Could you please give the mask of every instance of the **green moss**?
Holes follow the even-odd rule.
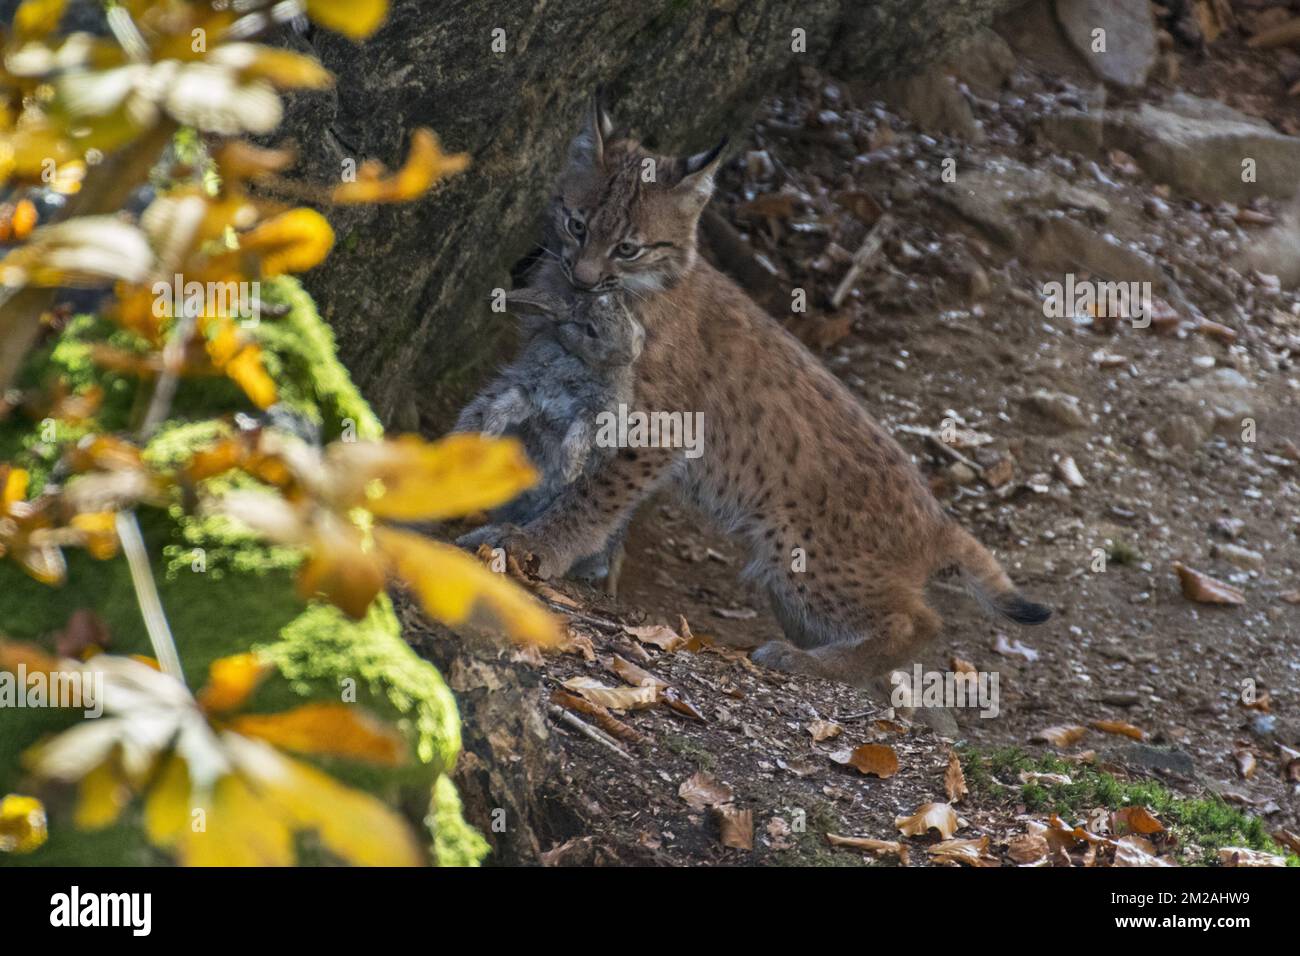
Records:
[[[1088,811],[1100,807],[1116,810],[1128,806],[1143,806],[1153,813],[1177,838],[1179,847],[1196,846],[1204,852],[1201,858],[1184,861],[1208,864],[1217,862],[1216,850],[1225,846],[1242,846],[1286,856],[1290,866],[1300,866],[1300,860],[1270,839],[1262,821],[1230,805],[1215,795],[1191,798],[1177,795],[1155,780],[1124,780],[1090,767],[1073,764],[1053,755],[1033,756],[1017,748],[1006,748],[988,753],[967,749],[960,751],[967,784],[973,793],[1003,796],[1014,794],[1030,812],[1045,814],[1054,813],[1073,823]],[[1072,780],[1070,784],[1018,783],[1021,772],[1065,774]]]
[[[379,769],[341,760],[313,761],[341,779],[375,794],[428,830],[431,860],[448,865],[476,864],[486,852],[486,843],[464,822],[449,772],[461,745],[455,700],[439,673],[406,645],[390,602],[382,594],[362,621],[353,621],[331,606],[305,602],[296,594],[295,577],[302,556],[294,549],[269,546],[225,518],[187,514],[179,492],[167,508],[140,508],[139,518],[159,591],[191,688],[203,686],[213,660],[255,648],[277,668],[248,703],[249,711],[272,712],[316,700],[352,702],[399,728],[410,745],[405,767]],[[383,431],[334,354],[333,337],[296,281],[278,280],[265,290],[267,302],[289,307],[284,316],[263,319],[255,329],[285,404],[319,425],[325,440],[352,435],[362,439],[379,437]],[[14,563],[0,560],[0,634],[51,646],[50,638],[77,608],[93,608],[110,629],[113,653],[152,653],[124,559],[96,562],[80,551],[68,549],[68,584],[55,590],[28,578]],[[78,391],[97,384],[107,393],[94,430],[115,431],[133,427],[142,392],[135,380],[103,373],[89,361],[90,343],[110,339],[126,344],[120,333],[100,319],[74,318],[61,338],[32,357],[22,379],[28,387],[60,378]],[[230,381],[213,378],[183,381],[173,406],[174,416],[158,430],[145,452],[157,466],[174,466],[233,428],[229,412],[256,413]],[[44,848],[24,858],[0,857],[0,863],[133,865],[166,862],[142,837],[138,803],[117,826],[92,835],[71,828],[67,791],[44,791],[51,812],[51,838]],[[80,713],[48,709],[6,712],[0,740],[0,792],[33,792],[35,785],[19,768],[19,754],[42,737],[74,725]],[[15,419],[0,425],[0,458],[29,469],[42,481],[77,430],[42,436],[39,423]],[[248,476],[232,474],[209,479],[206,490],[216,492],[257,484]]]

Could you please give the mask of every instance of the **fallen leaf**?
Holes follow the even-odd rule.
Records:
[[[832,760],[840,764],[852,766],[864,774],[886,779],[896,774],[900,766],[897,755],[893,748],[887,745],[867,743],[849,752],[844,750],[832,754]]]
[[[1145,807],[1135,805],[1121,808],[1110,815],[1112,831],[1118,834],[1126,829],[1143,836],[1162,832],[1166,829],[1155,816],[1150,813]]]
[[[811,722],[805,728],[812,737],[814,742],[820,742],[836,737],[844,730],[840,725],[831,721],[819,719]]]
[[[831,833],[826,833],[827,840],[833,846],[864,850],[878,855],[883,854],[893,854],[898,856],[902,865],[907,865],[909,857],[909,848],[901,842],[862,837],[846,837]]]
[[[615,654],[609,668],[628,684],[635,687],[652,687],[662,691],[668,689],[669,684],[651,673]]]
[[[1013,861],[1022,866],[1038,864],[1046,860],[1050,849],[1047,840],[1040,834],[1026,834],[1012,840],[1008,846],[1008,855]]]
[[[945,790],[950,803],[957,803],[968,794],[968,790],[964,775],[959,758],[955,751],[950,750],[948,756],[948,765],[944,779]]]
[[[1058,786],[1065,786],[1072,784],[1072,779],[1067,775],[1059,773],[1054,773],[1027,771],[1022,771],[1019,775],[1019,780],[1023,784]]]
[[[1244,593],[1239,589],[1201,572],[1187,567],[1180,562],[1174,562],[1173,566],[1179,577],[1184,598],[1201,603],[1219,605],[1240,605],[1245,603]]]
[[[1119,721],[1105,720],[1097,720],[1092,722],[1091,726],[1095,729],[1106,733],[1124,736],[1137,741],[1143,741],[1146,735],[1142,730],[1131,724]]]
[[[678,795],[696,810],[703,810],[709,807],[730,803],[734,798],[734,794],[730,787],[720,782],[710,774],[700,771],[683,781],[678,790]]]
[[[589,701],[612,710],[640,709],[655,705],[659,699],[659,694],[655,686],[643,687],[609,687],[592,678],[579,676],[563,682],[565,688],[578,694]]]
[[[624,630],[630,635],[643,643],[649,644],[665,651],[675,651],[686,645],[686,639],[671,628],[665,625],[651,625],[634,627],[625,626]]]
[[[1250,779],[1254,774],[1257,768],[1257,762],[1254,754],[1247,750],[1241,749],[1234,752],[1234,758],[1236,762],[1239,775],[1244,779]]]
[[[1087,728],[1077,725],[1059,725],[1046,728],[1033,736],[1031,740],[1037,742],[1045,742],[1053,746],[1062,748],[1071,746],[1083,738],[1087,732]]]
[[[564,690],[557,688],[551,692],[551,702],[566,709],[588,716],[595,720],[598,727],[611,736],[621,740],[638,743],[645,743],[649,738],[615,717],[604,707]]]
[[[1219,860],[1222,866],[1243,867],[1283,867],[1287,866],[1285,857],[1278,855],[1243,847],[1223,847],[1218,850]]]
[[[929,854],[936,863],[945,863],[962,864],[980,867],[1001,866],[1000,862],[987,854],[989,839],[986,835],[978,838],[966,839],[951,839],[927,848]]]
[[[973,663],[954,656],[951,658],[950,665],[952,670],[958,673],[977,673],[977,669]]]
[[[1139,836],[1130,835],[1122,838],[1115,843],[1114,865],[1118,867],[1170,867],[1176,865],[1171,861],[1158,857],[1151,842]]]
[[[719,827],[721,844],[728,847],[743,850],[753,850],[753,814],[751,810],[741,810],[729,804],[710,808],[710,813]]]
[[[908,836],[923,836],[931,829],[936,829],[945,840],[950,839],[962,823],[951,806],[945,803],[925,803],[910,817],[900,816],[895,819],[895,824],[901,832]]]

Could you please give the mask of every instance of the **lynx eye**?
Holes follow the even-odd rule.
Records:
[[[615,246],[614,253],[616,257],[624,259],[633,259],[640,255],[644,248],[635,243],[627,241],[623,241]]]
[[[586,229],[585,223],[580,219],[574,216],[570,216],[567,221],[567,228],[574,237],[581,239],[585,235]]]

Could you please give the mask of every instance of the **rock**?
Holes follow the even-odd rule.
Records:
[[[1024,404],[1033,411],[1049,419],[1067,430],[1088,427],[1089,420],[1076,397],[1066,393],[1039,389],[1024,399]]]
[[[960,486],[970,485],[975,482],[978,476],[974,469],[963,462],[954,462],[947,470],[948,477],[955,485]]]
[[[1208,434],[1197,417],[1186,414],[1173,414],[1159,427],[1158,434],[1160,439],[1167,447],[1193,451],[1201,446]]]
[[[932,195],[997,240],[1013,247],[1021,246],[1030,236],[1027,214],[1068,208],[1086,210],[1102,218],[1110,215],[1110,203],[1098,193],[1072,185],[1057,175],[1008,160],[991,161],[984,168],[958,172],[955,182],[933,190]]]
[[[1130,90],[1143,88],[1156,60],[1158,44],[1155,23],[1149,3],[1130,0],[1055,0],[1056,16],[1067,39],[1088,64],[1097,77],[1112,85]]]
[[[1099,153],[1103,147],[1104,123],[1102,112],[1068,109],[1046,114],[1037,125],[1042,139],[1064,150],[1090,155]]]
[[[1253,270],[1260,273],[1277,276],[1281,287],[1291,289],[1300,285],[1300,256],[1295,253],[1300,246],[1300,203],[1294,203],[1285,211],[1277,224],[1266,231],[1254,236],[1251,242],[1239,255],[1233,265],[1243,272]]]
[[[1259,419],[1255,386],[1233,368],[1219,368],[1187,382],[1170,386],[1170,395],[1181,402],[1187,410],[1187,414],[1195,417],[1205,431],[1240,438],[1245,418]]]
[[[1222,517],[1215,520],[1211,526],[1212,532],[1228,540],[1234,540],[1239,537],[1245,526],[1243,519]]]
[[[1109,749],[1103,752],[1102,757],[1105,762],[1116,763],[1131,769],[1152,773],[1168,774],[1179,777],[1189,778],[1195,774],[1195,765],[1191,756],[1181,749],[1163,747],[1142,743],[1133,743],[1123,746]]]
[[[949,135],[973,143],[983,142],[984,134],[982,126],[976,119],[967,98],[958,88],[952,77],[936,67],[886,85],[881,90],[882,98],[907,116],[926,133]]]
[[[1261,196],[1290,197],[1300,190],[1300,138],[1283,135],[1264,122],[1220,103],[1179,93],[1156,105],[1144,103],[1134,109],[1108,110],[1105,119],[1105,143],[1131,153],[1149,176],[1204,202],[1245,202]],[[1255,164],[1253,182],[1242,164],[1249,159]]]
[[[1215,544],[1211,550],[1211,555],[1245,570],[1262,570],[1265,565],[1265,559],[1262,553],[1233,544]]]
[[[1014,73],[1018,59],[1008,43],[990,27],[979,27],[965,39],[959,41],[953,49],[940,60],[941,69],[965,83],[978,95],[992,99]]]
[[[308,273],[304,281],[339,338],[341,356],[372,406],[388,424],[405,397],[418,394],[423,429],[442,427],[510,339],[514,320],[490,310],[490,290],[508,284],[511,267],[538,243],[538,220],[561,162],[596,86],[605,84],[613,117],[668,151],[700,150],[741,127],[774,78],[793,65],[824,66],[838,75],[868,84],[903,72],[1013,5],[1012,0],[923,0],[868,5],[857,0],[806,0],[794,14],[781,0],[643,3],[638,0],[557,4],[494,0],[431,7],[426,0],[393,0],[385,26],[361,45],[322,29],[284,41],[315,53],[338,79],[331,90],[296,94],[288,105],[283,135],[299,146],[297,174],[314,183],[337,183],[344,160],[381,159],[393,169],[401,164],[409,129],[428,125],[448,150],[470,152],[471,168],[419,203],[378,207],[326,207],[338,240],[327,265]],[[507,52],[491,53],[492,30],[504,30]],[[806,53],[791,48],[795,28],[807,41]]]

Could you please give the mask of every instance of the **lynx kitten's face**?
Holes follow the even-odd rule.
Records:
[[[627,290],[633,294],[657,292],[672,285],[692,266],[696,252],[695,235],[698,218],[711,193],[721,147],[684,159],[661,157],[648,152],[630,138],[614,138],[608,119],[598,110],[570,147],[568,166],[561,177],[550,210],[551,233],[559,243],[554,252],[566,277],[575,288],[586,291]]]

